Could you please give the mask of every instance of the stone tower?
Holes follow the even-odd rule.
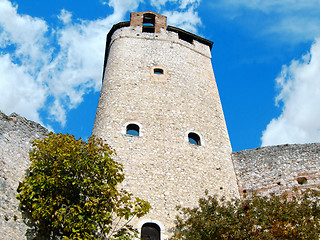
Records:
[[[231,158],[231,147],[211,63],[211,52],[212,42],[178,28],[167,25],[165,16],[149,12],[131,13],[130,22],[122,22],[113,26],[108,35],[106,48],[102,87],[93,130],[93,134],[102,138],[116,150],[119,160],[123,164],[126,178],[124,187],[135,195],[150,202],[152,209],[148,215],[140,219],[135,219],[133,224],[140,232],[143,240],[148,234],[156,239],[166,239],[170,236],[176,213],[175,208],[178,204],[187,207],[196,205],[199,198],[208,190],[210,194],[224,195],[228,198],[238,197],[238,188]]]

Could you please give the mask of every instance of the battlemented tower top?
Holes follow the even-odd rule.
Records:
[[[177,34],[179,39],[191,44],[196,41],[209,47],[210,51],[214,42],[211,41],[194,34],[179,28],[173,26],[167,25],[167,17],[163,15],[150,11],[145,11],[143,12],[135,12],[131,13],[130,17],[130,21],[121,22],[114,25],[109,32],[107,36],[104,64],[102,80],[104,77],[105,69],[107,64],[109,53],[110,45],[112,42],[112,37],[115,32],[120,29],[127,27],[131,27],[135,29],[139,29],[143,33],[149,33],[159,34],[164,31],[173,32]]]

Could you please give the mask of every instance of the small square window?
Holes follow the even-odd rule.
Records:
[[[154,70],[154,74],[161,75],[165,74],[164,73],[164,70],[160,68],[155,68]]]

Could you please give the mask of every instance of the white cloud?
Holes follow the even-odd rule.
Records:
[[[200,2],[200,0],[151,0],[150,2],[152,6],[154,6],[160,11],[162,7],[164,7],[167,3],[172,4],[177,6],[178,8],[183,9],[187,8],[188,6],[191,7],[195,8],[199,6]]]
[[[79,19],[72,19],[72,13],[63,8],[57,17],[60,21],[60,25],[52,27],[45,20],[27,15],[17,13],[18,6],[14,6],[9,0],[0,0],[0,107],[7,115],[14,111],[32,120],[41,122],[39,112],[46,112],[46,118],[59,122],[63,127],[66,123],[68,110],[75,108],[82,102],[84,94],[100,90],[106,36],[112,25],[122,20],[128,11],[135,11],[144,0],[119,0],[100,1],[103,6],[107,4],[115,10],[107,18],[90,21]],[[196,26],[201,23],[195,8],[199,4],[199,0],[181,0],[176,2],[176,9],[183,9],[182,13],[178,11],[167,12],[171,23],[196,33]]]
[[[202,24],[201,23],[201,19],[198,15],[198,11],[197,13],[192,6],[188,10],[183,12],[179,11],[165,11],[161,14],[167,16],[168,21],[168,25],[171,25],[176,26],[188,31],[196,33],[197,31],[197,26]]]
[[[51,115],[63,125],[66,123],[66,111],[70,109],[75,108],[83,101],[83,95],[93,90],[96,91],[100,90],[102,69],[105,45],[106,35],[108,31],[114,23],[121,21],[128,10],[135,10],[138,6],[140,1],[127,0],[125,1],[118,1],[110,0],[109,5],[114,8],[114,13],[106,18],[93,21],[85,21],[83,20],[79,23],[67,24],[61,28],[56,30],[56,35],[60,49],[58,54],[49,65],[41,69],[41,73],[44,77],[43,81],[46,81],[51,92],[50,93],[55,99],[53,105],[49,107]],[[64,19],[67,15],[67,19],[71,19],[71,13],[62,10],[60,17]]]
[[[100,3],[103,5],[107,5],[108,3],[108,2],[101,0],[100,1]]]
[[[46,87],[34,79],[32,75],[28,73],[28,67],[22,66],[12,63],[10,57],[7,53],[6,55],[0,55],[0,109],[7,114],[12,113],[13,110],[24,116],[25,116],[38,122],[40,122],[40,120],[37,112],[39,108],[41,108],[45,102],[47,90]]]
[[[253,9],[256,10],[260,10],[266,12],[282,12],[282,13],[294,11],[299,10],[303,10],[310,9],[319,8],[319,1],[317,0],[307,0],[309,1],[301,0],[284,0],[280,1],[276,0],[267,0],[269,1],[261,0],[227,0],[219,1],[220,0],[213,2],[213,5],[221,7],[236,8],[240,8],[240,7]]]
[[[200,5],[200,0],[181,0],[180,3],[180,8],[184,9],[187,8],[188,5],[191,5],[193,8],[198,7],[199,3]]]
[[[289,66],[284,66],[280,76],[276,79],[277,83],[281,90],[280,94],[276,98],[277,103],[281,102],[283,105],[281,114],[278,118],[271,121],[263,133],[262,140],[262,146],[269,145],[273,145],[287,143],[295,143],[320,142],[320,57],[320,39],[318,39],[312,46],[309,54],[306,55],[299,61],[294,60]]]
[[[109,0],[109,6],[115,9],[114,10],[113,16],[114,15],[112,18],[114,19],[115,23],[121,20],[124,16],[127,11],[133,11],[138,8],[139,4],[143,2],[143,0],[120,0],[122,1],[116,0]]]
[[[54,104],[50,108],[50,112],[63,126],[66,122],[66,111],[76,107],[82,102],[83,95],[93,90],[97,91],[100,87],[103,58],[104,52],[105,38],[107,31],[112,25],[108,19],[89,22],[90,21],[83,21],[79,24],[67,25],[56,32],[60,49],[56,57],[45,67],[41,69],[42,81],[46,82],[50,90],[50,94],[55,98]]]
[[[166,5],[166,3],[174,2],[172,3],[179,2],[176,0],[151,0],[150,2],[152,6],[156,7],[158,10],[159,11],[162,7]]]
[[[280,75],[276,80],[277,84],[280,89],[280,93],[276,99],[277,105],[279,102],[282,107],[282,113],[278,118],[272,119],[263,133],[262,138],[262,146],[289,143],[320,142],[320,110],[319,106],[320,100],[320,40],[316,40],[312,46],[309,54],[302,57],[300,61],[292,61],[289,66],[284,66]],[[276,41],[281,40],[290,43],[294,43],[312,41],[320,35],[320,7],[319,0],[284,0],[280,1],[276,0],[218,0],[211,3],[211,5],[216,14],[222,14],[232,20],[240,22],[242,26],[254,31],[255,35],[260,35],[274,37]]]
[[[9,45],[14,45],[16,49],[13,57],[17,58],[25,64],[29,65],[30,69],[33,65],[33,70],[46,61],[46,56],[43,55],[44,49],[47,42],[45,36],[48,29],[46,22],[38,18],[33,18],[27,15],[21,15],[17,14],[17,7],[13,6],[9,1],[3,0],[0,3],[0,29],[2,38],[0,40],[0,45],[3,47]]]
[[[292,14],[292,16],[287,16],[282,18],[277,22],[267,27],[264,31],[265,34],[271,35],[275,34],[280,37],[280,40],[291,42],[300,42],[313,40],[320,35],[320,10],[319,12],[319,16],[315,17],[307,15],[298,17],[298,14]]]
[[[253,26],[255,26],[254,31],[258,31],[261,33],[272,35],[276,34],[278,39],[294,42],[313,40],[320,35],[320,7],[319,0],[284,0],[280,1],[276,0],[253,0],[218,0],[211,3],[211,6],[220,14],[224,14],[232,19],[238,20],[238,17],[247,17],[248,21],[253,21]]]
[[[159,12],[167,17],[168,21],[168,25],[171,25],[182,28],[185,30],[190,31],[196,33],[197,31],[197,27],[201,24],[201,20],[196,10],[200,3],[200,0],[151,0],[150,2],[152,6],[156,7]],[[162,8],[168,9],[165,4],[170,4],[172,10],[162,10]]]
[[[122,20],[127,11],[134,11],[142,0],[128,0],[122,1],[110,0],[108,4],[114,8],[114,13],[105,18],[93,21],[87,21],[79,19],[72,23],[72,14],[64,8],[58,17],[63,25],[51,29],[44,20],[26,15],[17,14],[17,6],[13,6],[9,0],[0,0],[0,48],[0,92],[0,107],[7,115],[14,111],[30,119],[41,122],[39,111],[45,109],[48,113],[49,117],[63,125],[66,123],[66,114],[68,110],[77,107],[82,101],[83,95],[91,91],[98,91],[101,83],[101,76],[105,44],[106,34],[113,24]],[[54,45],[48,45],[51,41],[56,41]],[[5,50],[13,47],[13,50]]]
[[[37,112],[44,104],[46,99],[47,89],[45,85],[38,80],[37,70],[43,66],[48,62],[48,51],[44,49],[47,42],[45,35],[48,29],[45,22],[38,18],[31,18],[30,16],[17,14],[17,7],[14,7],[10,2],[2,0],[0,3],[0,45],[2,48],[9,47],[15,48],[15,52],[7,53],[0,52],[0,107],[7,115],[14,111],[36,121],[40,122],[39,114]]]
[[[58,17],[59,21],[60,20],[65,24],[67,24],[71,22],[72,18],[72,14],[68,11],[64,9],[62,9],[60,15]]]

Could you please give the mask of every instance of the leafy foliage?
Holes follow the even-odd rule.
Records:
[[[87,141],[77,140],[71,135],[55,134],[51,133],[47,139],[33,141],[33,150],[30,154],[31,165],[27,177],[19,184],[17,197],[20,201],[22,210],[33,222],[38,236],[48,239],[129,239],[136,233],[127,222],[134,216],[140,217],[149,211],[149,203],[137,198],[133,200],[131,194],[123,190],[118,190],[117,185],[124,180],[122,165],[112,159],[115,153],[108,145],[104,144],[102,140],[92,137]]]
[[[227,201],[224,199],[219,199],[215,196],[207,196],[199,200],[199,207],[192,208],[179,208],[181,217],[177,217],[177,222],[174,235],[171,239],[205,240],[224,239],[241,239],[245,240],[252,239],[274,239],[319,239],[320,229],[320,203],[319,199],[320,191],[308,191],[303,194],[290,197],[286,195],[273,195],[266,197],[255,195],[242,201],[238,200]]]

